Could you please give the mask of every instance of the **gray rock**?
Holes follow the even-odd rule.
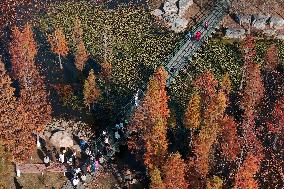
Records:
[[[242,29],[228,28],[226,31],[225,37],[230,38],[243,38],[245,35],[245,31],[246,30]]]
[[[160,19],[162,19],[163,11],[159,9],[156,9],[152,11],[151,14],[159,18]]]
[[[179,16],[183,16],[191,5],[193,4],[193,0],[179,0]]]
[[[240,13],[236,13],[236,16],[239,23],[241,25],[245,23],[250,25],[251,24],[252,16],[249,14]]]
[[[177,14],[178,12],[178,7],[176,5],[176,0],[175,2],[173,1],[169,1],[169,0],[165,2],[164,5],[163,10],[164,8],[165,14],[170,14],[174,13]]]
[[[265,28],[267,24],[267,22],[270,17],[268,16],[257,14],[255,15],[253,15],[253,19],[252,26],[258,29],[265,29]]]
[[[276,29],[280,29],[284,28],[284,19],[283,18],[275,17],[271,17],[270,20],[270,25],[271,29],[272,27]]]
[[[182,18],[178,18],[172,23],[171,30],[172,30],[176,32],[180,32],[185,30],[187,26],[188,22],[186,19]]]
[[[280,34],[276,36],[276,39],[284,40],[284,34]]]

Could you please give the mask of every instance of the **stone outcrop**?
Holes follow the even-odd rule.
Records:
[[[271,17],[269,22],[270,26],[270,28],[281,29],[283,29],[284,27],[284,20],[283,18],[275,17]]]
[[[176,32],[180,32],[185,30],[189,21],[182,17],[184,16],[184,15],[190,6],[193,4],[193,0],[166,0],[164,3],[164,7],[163,5],[162,10],[158,9],[155,10],[151,12],[151,13],[159,19],[165,21],[166,25],[168,26],[170,30],[172,30]]]
[[[230,38],[244,38],[245,36],[245,29],[237,29],[233,28],[229,28],[226,30],[225,37]]]
[[[257,29],[265,29],[265,28],[270,17],[268,16],[263,15],[259,14],[256,14],[252,16],[253,20],[252,25],[252,27],[255,27]]]

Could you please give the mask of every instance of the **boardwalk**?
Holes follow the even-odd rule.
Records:
[[[218,25],[227,14],[227,10],[229,9],[229,3],[225,0],[220,0],[212,7],[211,11],[208,11],[208,14],[204,16],[197,25],[193,28],[192,32],[201,31],[201,39],[198,41],[194,41],[185,36],[179,43],[178,43],[176,47],[173,51],[166,59],[162,65],[163,65],[168,72],[169,76],[167,80],[167,86],[170,86],[171,83],[178,74],[181,69],[185,67],[195,54],[201,47],[212,35],[219,26]],[[132,113],[135,108],[135,97],[133,97],[121,110],[118,115],[127,119]],[[146,87],[146,82],[139,88],[139,102],[143,98]],[[208,23],[208,27],[206,30],[204,27],[204,23],[206,20]]]
[[[22,164],[17,166],[21,172],[22,173],[34,173],[51,172],[64,172],[66,171],[66,167],[63,164],[59,163],[51,163],[49,167],[48,168],[43,164]]]
[[[198,25],[196,25],[192,32],[195,33],[198,31],[202,32],[201,33],[201,39],[198,41],[193,40],[187,37],[186,37],[179,43],[177,47],[169,57],[167,62],[164,65],[166,69],[169,73],[169,76],[167,82],[167,86],[171,85],[170,84],[178,74],[181,69],[185,67],[188,62],[188,60],[191,60],[194,55],[197,51],[211,36],[215,31],[215,29],[219,27],[218,25],[222,20],[227,13],[223,3],[218,3],[208,15],[204,16],[204,17]],[[205,21],[209,22],[208,23],[208,29],[205,29],[204,26]]]

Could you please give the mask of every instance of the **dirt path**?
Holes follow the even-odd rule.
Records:
[[[20,168],[21,173],[34,173],[51,172],[65,172],[67,170],[65,166],[63,164],[59,163],[51,163],[49,167],[47,167],[43,164],[26,164],[18,165],[19,170]]]

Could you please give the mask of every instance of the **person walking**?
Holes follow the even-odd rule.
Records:
[[[44,158],[44,163],[46,167],[49,167],[50,165],[50,159],[48,155],[47,154]]]
[[[199,41],[201,37],[201,32],[199,31],[197,31],[195,37],[196,40]]]
[[[208,21],[205,21],[204,27],[207,31],[208,27]]]

